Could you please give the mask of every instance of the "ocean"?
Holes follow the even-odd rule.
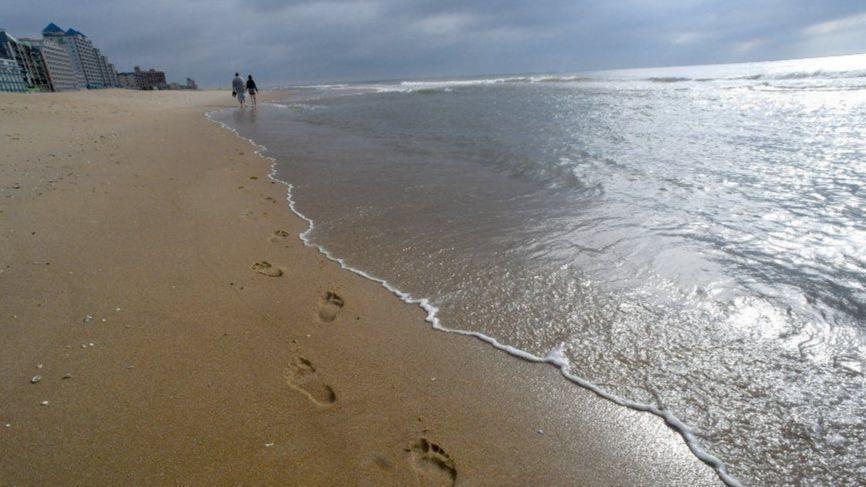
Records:
[[[394,293],[427,309],[429,323],[444,330],[476,335],[508,353],[562,367],[565,377],[623,406],[657,413],[682,434],[695,454],[713,467],[731,485],[866,485],[866,204],[866,55],[773,62],[594,72],[565,75],[518,75],[293,87],[294,95],[284,101],[209,115],[257,143],[275,161],[274,176],[290,185],[290,205],[312,225],[301,237],[357,272],[381,281]]]

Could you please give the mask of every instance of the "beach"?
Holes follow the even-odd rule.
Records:
[[[256,155],[254,146],[204,117],[206,112],[235,106],[228,92],[138,92],[109,90],[37,95],[0,95],[0,449],[0,485],[215,484],[328,485],[720,485],[716,471],[696,458],[682,438],[659,417],[618,406],[564,379],[557,367],[519,360],[477,339],[432,330],[421,307],[405,304],[377,283],[340,268],[297,237],[309,225],[288,209],[286,186],[269,178],[271,161]],[[259,100],[291,98],[289,93],[262,93]]]

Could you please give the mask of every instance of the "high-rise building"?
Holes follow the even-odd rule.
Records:
[[[103,88],[103,75],[100,67],[99,56],[91,41],[82,33],[71,28],[66,31],[66,38],[70,41],[70,45],[74,46],[74,50],[80,60],[79,64],[83,72],[86,83],[88,89],[94,89]]]
[[[19,41],[5,31],[0,30],[0,57],[15,61],[19,71],[20,76],[28,87],[32,84],[32,75],[29,69],[30,63],[25,59],[26,55]]]
[[[52,22],[42,31],[43,39],[17,39],[0,28],[0,57],[13,60],[18,66],[20,77],[31,91],[59,91],[83,88],[92,88],[115,87],[120,85],[114,67],[105,56],[101,54],[84,34],[73,29],[64,30]]]
[[[43,37],[57,40],[66,48],[78,80],[89,89],[108,87],[118,85],[113,81],[116,76],[107,58],[101,54],[86,35],[72,28],[65,31],[52,22],[43,31]]]
[[[145,90],[164,89],[168,87],[166,80],[165,73],[162,71],[158,71],[152,68],[147,71],[141,70],[139,66],[135,66],[134,71],[139,89]]]
[[[111,62],[107,63],[108,68],[108,72],[110,77],[111,86],[117,88],[121,87],[117,74],[115,67]]]
[[[87,80],[85,76],[80,57],[79,57],[76,45],[71,39],[66,37],[66,32],[54,23],[50,23],[42,32],[44,39],[50,39],[63,47],[67,52],[75,77],[76,88],[87,88]]]
[[[108,59],[104,55],[103,56],[97,48],[96,50],[98,56],[100,71],[102,75],[103,87],[108,88],[117,86],[112,79],[116,77],[116,73],[113,72],[113,68],[108,61]]]
[[[0,55],[9,59],[13,59],[18,63],[22,77],[30,90],[39,91],[66,90],[78,88],[69,56],[64,47],[57,43],[55,38],[35,39],[16,39],[4,31],[0,31]]]
[[[56,91],[62,91],[75,90],[80,87],[77,82],[76,75],[71,63],[67,50],[53,38],[47,37],[42,39],[22,39],[22,42],[29,44],[33,49],[38,50],[44,63],[51,90]]]
[[[107,62],[105,58],[101,53],[101,51],[97,48],[95,48],[95,52],[99,69],[100,75],[101,83],[103,87],[107,87],[109,82],[109,76],[107,72]]]
[[[117,73],[117,75],[120,87],[125,89],[140,90],[141,88],[138,84],[138,78],[134,72],[120,72],[122,73]]]
[[[15,60],[19,67],[21,75],[29,89],[36,91],[50,91],[51,87],[47,69],[45,62],[40,51],[36,49],[28,42],[16,39],[4,31],[0,30],[0,57]]]
[[[0,92],[26,92],[28,88],[22,75],[20,67],[16,60],[0,57]]]
[[[18,40],[13,37],[3,30],[0,30],[0,58],[3,58],[15,61],[16,65],[18,68],[20,77],[27,83],[29,84],[29,74],[26,69],[26,65],[23,59],[23,55],[20,48]]]
[[[26,69],[30,76],[30,88],[35,91],[40,91],[47,92],[52,90],[50,77],[46,61],[41,50],[27,39],[19,39],[20,47],[23,54],[23,58],[26,64]]]

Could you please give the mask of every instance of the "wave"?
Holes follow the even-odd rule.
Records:
[[[753,91],[778,92],[841,92],[866,90],[866,84],[850,85],[834,85],[828,84],[797,86],[772,84],[767,82],[754,85],[743,87]]]
[[[542,83],[559,83],[580,82],[597,81],[597,79],[589,77],[583,76],[539,76],[531,77],[531,82]]]
[[[268,102],[263,104],[285,110],[291,110],[296,112],[313,111],[320,110],[322,107],[318,105],[314,105],[305,103],[298,103],[284,104],[273,102]]]
[[[352,90],[358,90],[377,93],[386,93],[397,92],[408,93],[412,92],[429,93],[434,91],[450,91],[455,87],[464,87],[527,83],[567,83],[593,81],[605,81],[601,79],[577,75],[518,75],[513,76],[467,79],[419,80],[407,80],[390,82],[362,83],[349,83],[298,85],[287,89],[296,88],[339,91]]]
[[[778,73],[757,74],[737,77],[725,78],[732,80],[784,80],[817,79],[842,79],[861,78],[866,77],[866,69],[861,70],[837,71],[814,70],[816,71],[798,71]]]
[[[862,70],[838,71],[798,71],[774,73],[763,73],[723,77],[653,76],[642,78],[595,77],[576,75],[541,75],[504,77],[473,79],[461,79],[426,81],[402,81],[389,83],[310,85],[303,87],[321,90],[342,91],[352,90],[370,93],[405,93],[428,94],[449,92],[456,88],[462,88],[518,84],[578,84],[611,82],[620,83],[633,83],[646,82],[657,84],[728,82],[740,83],[745,82],[828,80],[837,80],[866,78],[866,69]],[[804,90],[809,86],[803,86]]]
[[[506,77],[504,78],[490,78],[480,79],[452,80],[430,81],[401,81],[398,85],[406,87],[426,87],[453,86],[476,85],[499,84],[509,82],[516,82],[528,80],[530,78],[524,77]]]
[[[294,88],[342,91],[346,90],[370,93],[397,92],[409,93],[424,90],[442,90],[449,88],[492,85],[548,83],[578,84],[585,83],[647,83],[661,84],[722,82],[741,83],[746,82],[816,80],[821,79],[836,80],[866,78],[866,54],[779,61],[656,68],[626,69],[584,72],[572,74],[543,73],[539,74],[493,75],[488,77],[391,81],[300,85]]]
[[[667,83],[672,83],[689,81],[693,81],[693,78],[681,77],[650,77],[645,79],[650,82]]]
[[[698,78],[684,77],[649,77],[641,80],[658,83],[701,82],[724,81],[773,81],[819,79],[853,79],[866,77],[866,70],[836,71],[819,71],[802,71],[775,73],[765,73],[726,77],[702,77]],[[625,78],[616,81],[630,81]]]
[[[298,86],[301,87],[306,88],[321,89],[326,90],[324,89],[347,88],[351,86],[349,84],[341,83],[336,84],[324,84],[304,85]]]
[[[513,84],[556,83],[570,83],[592,81],[600,81],[589,77],[581,76],[535,75],[533,76],[519,76],[473,79],[462,79],[427,81],[402,81],[391,84],[356,85],[355,88],[364,89],[371,89],[378,93],[398,92],[427,94],[437,92],[448,92],[457,87],[466,87]]]
[[[601,398],[623,407],[652,414],[660,418],[671,428],[679,434],[695,457],[712,468],[726,485],[733,487],[742,487],[741,483],[727,472],[725,464],[718,458],[702,448],[698,443],[695,430],[681,420],[663,404],[649,404],[637,402],[606,391],[601,386],[573,373],[568,360],[563,351],[564,343],[548,352],[546,356],[539,356],[501,342],[494,337],[478,332],[447,327],[442,324],[438,317],[439,309],[426,298],[418,298],[398,288],[386,280],[351,266],[342,258],[335,256],[325,246],[315,243],[310,236],[315,228],[315,222],[299,210],[294,199],[294,185],[277,177],[277,159],[264,154],[269,149],[251,139],[241,136],[237,130],[213,118],[212,113],[231,109],[223,109],[204,113],[208,120],[221,126],[252,145],[256,155],[270,161],[269,179],[287,187],[286,200],[290,210],[308,225],[298,236],[305,246],[315,248],[322,256],[335,263],[345,270],[377,283],[405,303],[418,306],[426,313],[425,321],[430,324],[433,329],[447,333],[476,338],[499,350],[521,359],[531,362],[549,364],[557,368],[566,379]]]

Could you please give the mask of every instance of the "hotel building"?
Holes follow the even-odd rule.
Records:
[[[51,23],[42,30],[43,38],[52,40],[65,49],[70,60],[71,66],[75,75],[75,83],[78,88],[87,88],[88,86],[80,58],[74,41],[66,36],[66,32],[55,24]]]
[[[95,49],[96,53],[97,53],[102,80],[103,87],[107,88],[116,87],[119,85],[116,81],[116,74],[113,69],[113,67],[108,61],[106,57],[102,55],[99,49]]]
[[[22,42],[29,44],[35,50],[39,51],[46,70],[52,91],[62,91],[75,90],[81,88],[78,83],[77,78],[67,51],[64,47],[55,40],[49,37],[41,39],[22,39]]]
[[[0,57],[0,92],[26,92],[28,87],[23,78],[17,61],[10,59]]]
[[[90,89],[119,86],[113,67],[105,56],[95,47],[86,35],[72,28],[65,31],[52,22],[42,32],[44,38],[58,41],[66,48],[79,83]]]
[[[109,82],[110,86],[119,88],[121,86],[119,81],[115,67],[112,63],[108,62],[106,58],[106,63],[108,68]]]
[[[131,72],[122,72],[117,74],[118,79],[121,88],[128,89],[137,90],[141,89],[139,85],[135,73]]]
[[[72,51],[79,61],[78,66],[82,72],[88,89],[96,89],[104,87],[102,71],[100,67],[98,53],[89,39],[82,33],[70,28],[66,33],[66,37],[69,41],[67,45],[70,46]]]
[[[48,85],[47,74],[44,68],[44,64],[39,53],[35,53],[37,59],[34,61],[34,52],[32,48],[4,31],[0,30],[0,57],[13,60],[17,63],[20,75],[28,87],[28,89],[41,90],[47,91],[51,88]]]
[[[152,68],[146,71],[141,70],[139,66],[134,66],[134,73],[137,83],[139,89],[146,90],[152,90],[156,89],[161,90],[168,88],[164,71],[158,71]]]

